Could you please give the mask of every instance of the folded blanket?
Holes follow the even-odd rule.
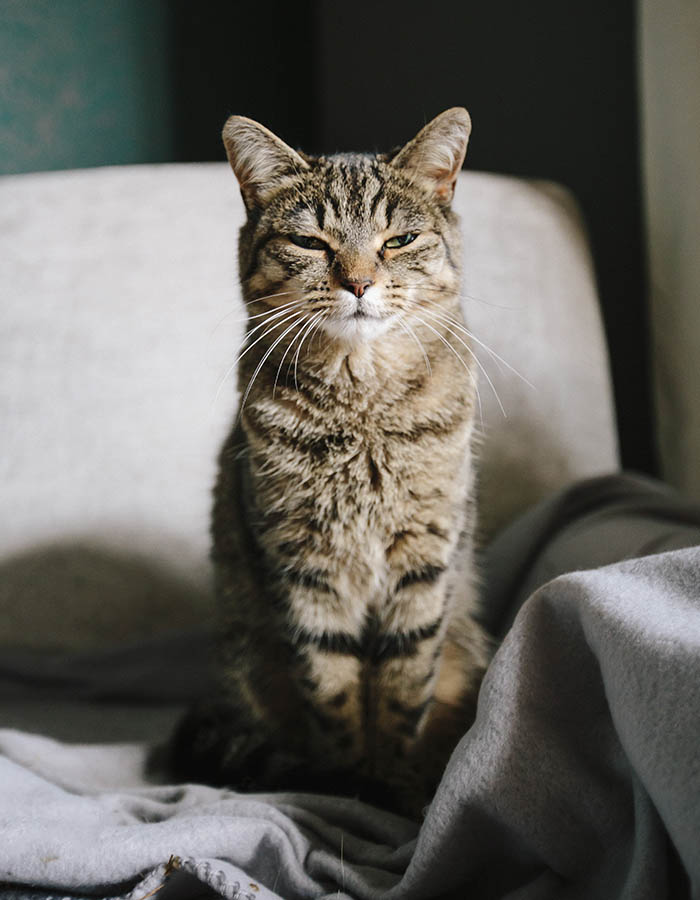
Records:
[[[588,485],[595,502],[584,504],[578,487],[577,516],[564,522],[560,514],[571,499],[560,498],[539,521],[539,540],[529,519],[519,542],[513,533],[503,536],[519,584],[533,584],[557,562],[550,552],[558,540],[575,568],[611,554],[614,534],[626,548],[621,554],[673,546],[687,547],[559,576],[535,590],[521,607],[487,673],[479,699],[477,719],[454,752],[434,800],[419,824],[351,800],[298,794],[245,796],[197,785],[162,785],[147,774],[145,744],[68,744],[14,730],[0,730],[0,880],[5,882],[4,898],[21,896],[121,897],[166,900],[220,895],[231,898],[350,897],[383,900],[436,897],[638,900],[700,896],[700,547],[700,512],[645,483],[622,480],[617,495],[601,500],[601,481]],[[493,583],[494,598],[501,588],[519,604],[518,589],[505,575]],[[42,887],[42,893],[27,894],[28,886]],[[509,619],[506,602],[498,615]]]

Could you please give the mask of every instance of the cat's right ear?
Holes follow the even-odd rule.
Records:
[[[239,116],[231,116],[225,124],[222,136],[230,164],[238,180],[245,205],[248,210],[263,206],[271,194],[277,190],[284,179],[308,168],[308,163],[297,153],[269,130],[253,120]]]
[[[459,171],[463,163],[471,130],[471,121],[467,110],[461,107],[454,107],[443,112],[422,128],[416,137],[403,147],[391,160],[391,165],[408,173],[411,178],[423,186],[438,199],[442,205],[449,206],[452,200]]]

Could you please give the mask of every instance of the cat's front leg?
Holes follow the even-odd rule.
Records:
[[[374,663],[375,750],[374,761],[377,776],[392,785],[400,806],[414,812],[427,802],[438,783],[450,754],[473,720],[476,694],[485,663],[484,642],[479,626],[455,608],[453,592],[445,575],[436,568],[420,570],[398,580],[402,588],[393,596],[392,620],[404,622],[403,627],[384,631],[378,640]]]

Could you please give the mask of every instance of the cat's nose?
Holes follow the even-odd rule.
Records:
[[[350,291],[358,298],[362,297],[368,287],[369,287],[374,283],[373,280],[368,278],[369,279],[353,280],[343,280],[341,283],[344,288]]]

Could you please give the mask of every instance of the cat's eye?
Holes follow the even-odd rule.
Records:
[[[314,250],[327,250],[328,246],[325,242],[312,236],[293,234],[288,234],[288,239],[297,246],[305,249]]]
[[[391,238],[386,241],[383,246],[383,249],[397,249],[405,246],[413,242],[418,237],[418,233],[405,233],[407,234],[398,235]]]

